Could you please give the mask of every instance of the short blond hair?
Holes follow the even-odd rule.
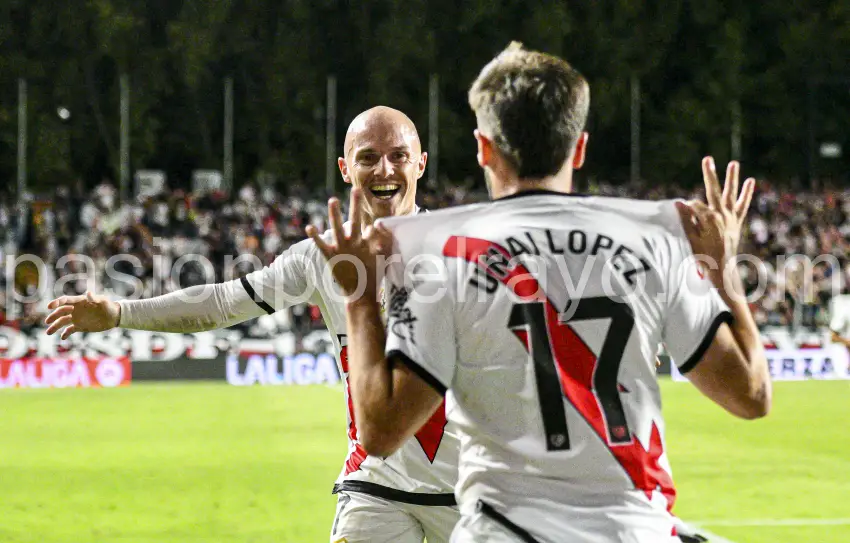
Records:
[[[541,178],[557,174],[570,156],[584,128],[589,110],[590,96],[589,85],[583,76],[564,60],[553,55],[527,49],[519,42],[514,41],[483,68],[468,92],[469,105],[476,115],[479,129],[492,140],[516,171],[519,178]]]

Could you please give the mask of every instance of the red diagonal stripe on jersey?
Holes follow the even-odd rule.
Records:
[[[354,444],[354,450],[350,453],[345,462],[345,474],[346,476],[353,472],[359,470],[361,465],[367,456],[365,449],[358,443],[357,436],[357,430],[354,415],[353,401],[350,393],[350,389],[347,376],[348,370],[348,346],[342,346],[340,352],[340,361],[345,381],[345,393],[348,413],[349,425],[347,432],[350,442]]]
[[[445,410],[445,401],[443,401],[437,410],[415,435],[415,437],[429,461],[433,463],[435,459],[445,432],[447,421]],[[357,471],[367,455],[358,442],[356,425],[354,414],[353,401],[350,394],[347,375],[349,369],[348,346],[342,346],[340,353],[340,361],[345,377],[345,382],[349,420],[348,438],[356,444],[356,449],[346,462],[346,475],[353,471]]]
[[[340,361],[343,373],[347,374],[349,370],[348,350],[348,346],[341,346],[340,355]]]
[[[355,443],[355,450],[350,454],[345,463],[345,474],[346,476],[353,472],[359,470],[361,465],[367,456],[367,453],[359,443]]]
[[[593,393],[593,373],[596,363],[596,356],[570,326],[559,322],[559,314],[549,300],[544,298],[546,303],[547,321],[553,343],[552,350],[556,358],[563,393],[603,441],[607,444],[605,425],[602,412]],[[653,490],[660,488],[668,503],[668,509],[672,509],[675,498],[675,489],[670,475],[658,463],[663,450],[660,431],[653,421],[650,437],[649,449],[645,449],[635,437],[630,444],[608,448],[627,473],[636,488],[645,491],[649,499]],[[480,265],[479,257],[494,249],[509,258],[511,253],[497,244],[484,239],[451,236],[442,249],[444,256],[461,258]],[[486,272],[508,286],[519,296],[527,300],[539,298],[534,295],[542,293],[538,283],[522,264],[516,262],[506,277],[500,277],[485,267]],[[528,351],[528,338],[526,333],[517,333],[518,338]],[[557,353],[569,353],[569,361],[562,359]]]
[[[566,396],[603,440],[607,434],[603,415],[598,402],[593,392],[593,373],[596,362],[596,356],[570,326],[559,322],[558,313],[550,303],[546,303],[546,309],[551,341],[559,371],[562,388]],[[668,509],[672,508],[676,494],[671,475],[658,464],[663,451],[660,432],[654,421],[651,428],[649,448],[645,449],[635,436],[631,444],[608,447],[626,471],[637,488],[646,492],[648,499],[654,490],[660,488],[668,503]],[[556,353],[570,353],[567,361]]]
[[[443,255],[449,257],[463,258],[482,267],[485,272],[504,283],[518,296],[524,301],[539,300],[544,300],[545,296],[537,281],[522,264],[517,264],[508,270],[508,274],[502,277],[495,273],[490,267],[482,265],[481,257],[486,257],[489,251],[494,250],[502,254],[508,260],[512,259],[510,253],[504,248],[487,240],[457,236],[453,236],[444,244]]]
[[[444,434],[447,421],[445,411],[445,401],[443,401],[440,406],[431,417],[415,435],[417,440],[431,463],[433,463],[435,459]]]
[[[349,424],[348,435],[350,442],[354,444],[355,450],[350,453],[345,463],[345,476],[360,469],[360,466],[367,456],[366,452],[357,440],[357,431],[354,416],[353,402],[350,393],[347,376],[346,378],[345,385],[347,400],[347,405],[349,416]]]
[[[529,351],[528,334],[527,330],[512,330],[516,336],[520,341],[526,350]]]

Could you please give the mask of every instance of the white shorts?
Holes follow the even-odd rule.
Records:
[[[422,543],[425,538],[430,543],[448,543],[453,529],[460,517],[457,506],[432,506],[416,505],[392,501],[362,493],[341,491],[337,494],[338,500],[335,517],[330,537],[331,543]]]
[[[653,523],[624,527],[601,516],[594,518],[583,518],[570,522],[551,519],[543,525],[536,519],[525,518],[521,515],[501,512],[492,507],[479,505],[475,512],[462,517],[451,536],[450,543],[560,543],[564,542],[577,543],[682,543],[679,539],[671,535],[671,525],[662,523],[654,527]]]

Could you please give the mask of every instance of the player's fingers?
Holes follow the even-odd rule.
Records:
[[[327,259],[331,259],[334,254],[333,248],[328,245],[321,237],[318,232],[318,230],[315,226],[311,225],[306,228],[305,232],[314,242]]]
[[[73,296],[61,296],[53,301],[48,305],[48,309],[54,309],[63,305],[72,305],[80,302],[86,299],[85,295],[75,295]]]
[[[362,226],[363,202],[363,194],[361,188],[355,187],[351,189],[350,202],[351,237],[351,239],[359,239],[362,234],[361,230]]]
[[[62,332],[62,333],[60,337],[63,341],[64,340],[68,339],[72,334],[76,332],[76,328],[73,324],[69,326]]]
[[[721,191],[716,171],[715,163],[713,157],[708,156],[703,159],[702,164],[702,168],[704,180],[704,184],[706,189],[706,198],[709,205],[714,208],[719,209],[721,202]]]
[[[747,214],[753,197],[756,181],[754,178],[748,178],[745,182],[741,191],[741,193],[735,206],[735,213],[739,220],[742,220]]]
[[[338,198],[334,197],[329,200],[329,207],[328,205],[330,224],[331,222],[334,240],[337,247],[341,247],[346,238],[345,236],[344,225],[342,217],[340,203]]]
[[[72,314],[74,310],[74,306],[66,305],[58,308],[51,312],[44,320],[44,325],[49,325],[57,319],[62,316]]]
[[[722,197],[724,207],[729,210],[733,210],[735,207],[735,202],[738,196],[740,165],[738,161],[731,161],[727,167],[725,183],[724,182]]]
[[[59,318],[50,325],[46,332],[49,336],[53,334],[64,327],[72,324],[72,315],[67,315]]]

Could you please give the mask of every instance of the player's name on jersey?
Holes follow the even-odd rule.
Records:
[[[510,254],[506,255],[496,247],[492,247],[480,262],[494,277],[479,271],[471,280],[474,286],[479,286],[492,293],[497,288],[498,280],[508,276],[518,257],[525,255],[542,256],[546,254],[566,258],[573,256],[584,257],[585,266],[593,266],[596,259],[609,265],[607,269],[617,271],[629,285],[635,285],[637,275],[651,270],[649,262],[639,255],[637,251],[605,234],[588,232],[578,229],[561,232],[555,232],[547,229],[540,231],[524,231],[495,241]],[[565,267],[561,272],[567,273]],[[556,262],[562,259],[555,258]]]

